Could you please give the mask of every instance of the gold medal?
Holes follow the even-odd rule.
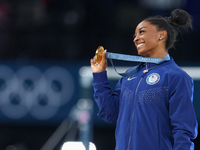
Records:
[[[96,51],[95,54],[95,61],[98,63],[100,63],[102,59],[102,55],[104,51],[104,47],[103,46],[99,46]]]

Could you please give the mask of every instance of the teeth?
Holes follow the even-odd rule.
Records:
[[[139,47],[143,45],[145,43],[140,43],[142,44],[138,44],[137,47]]]

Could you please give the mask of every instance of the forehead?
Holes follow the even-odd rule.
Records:
[[[149,23],[151,22],[148,21],[143,21],[139,23],[135,30],[135,32],[136,32],[143,28],[147,28],[149,30],[153,30],[157,31],[156,26]]]

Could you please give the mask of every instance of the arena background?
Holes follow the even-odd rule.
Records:
[[[200,122],[200,92],[199,94],[200,86],[200,44],[199,40],[200,28],[200,0],[97,0],[8,0],[0,0],[0,150],[38,150],[43,148],[47,145],[51,138],[56,139],[52,144],[55,144],[47,150],[60,150],[61,145],[67,141],[77,141],[86,139],[94,143],[98,150],[114,150],[115,144],[114,134],[115,124],[106,123],[96,116],[98,109],[93,99],[93,90],[91,86],[92,81],[91,76],[91,70],[88,70],[90,64],[90,60],[94,55],[96,48],[100,45],[104,46],[109,52],[138,55],[132,41],[135,28],[140,21],[149,16],[156,15],[169,16],[170,12],[176,8],[181,8],[189,12],[193,18],[193,22],[194,28],[187,33],[180,34],[174,48],[169,51],[170,54],[181,67],[196,67],[194,81],[195,87],[194,104],[198,122]],[[116,84],[119,77],[110,78],[110,82],[112,89]],[[133,66],[134,64],[123,62],[115,62],[117,66]],[[198,136],[194,141],[196,147],[195,150],[200,150],[200,141]],[[90,130],[85,131],[82,127],[87,124]],[[76,118],[80,111],[82,118]],[[78,104],[86,104],[84,108]]]

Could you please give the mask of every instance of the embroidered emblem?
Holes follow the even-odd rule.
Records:
[[[156,73],[153,73],[149,75],[146,79],[147,84],[152,85],[157,84],[155,83],[159,82],[160,78],[160,75]]]

